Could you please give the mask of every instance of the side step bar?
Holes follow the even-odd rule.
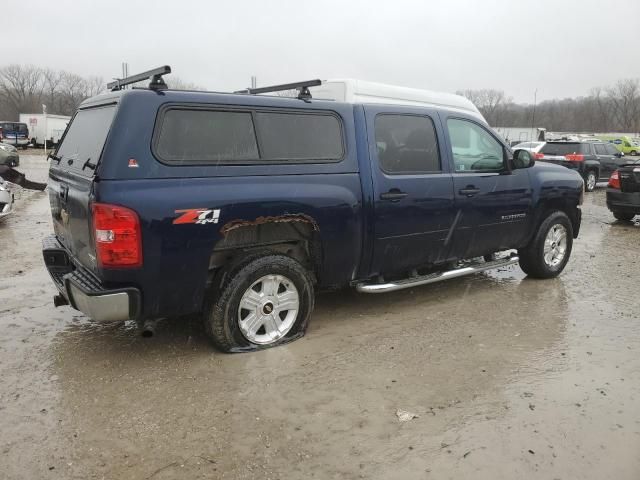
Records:
[[[475,262],[463,267],[447,271],[434,273],[422,276],[414,277],[387,283],[366,284],[362,283],[356,286],[357,291],[363,293],[384,293],[408,288],[437,282],[480,272],[487,270],[511,265],[519,262],[519,257],[515,255],[509,257],[488,262]]]

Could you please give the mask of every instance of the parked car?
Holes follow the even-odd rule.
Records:
[[[625,154],[633,156],[640,154],[640,144],[630,137],[621,135],[617,136],[613,135],[598,135],[598,138],[605,142],[613,144],[617,150]]]
[[[523,142],[515,144],[512,148],[514,150],[519,149],[523,149],[533,153],[538,153],[542,148],[545,144],[547,142]]]
[[[2,130],[2,141],[7,144],[10,144],[16,147],[20,146],[26,149],[29,142],[29,131],[27,125],[24,123],[8,121],[0,121],[0,127]]]
[[[8,183],[1,178],[0,179],[0,223],[13,212],[14,195]]]
[[[555,163],[576,171],[581,175],[585,182],[585,190],[590,192],[594,190],[598,181],[606,181],[619,166],[624,164],[623,154],[609,144],[601,142],[553,141],[546,143],[538,153],[534,155],[537,160],[551,163]]]
[[[318,81],[249,90],[234,94],[167,90],[161,75],[171,70],[163,68],[109,84],[115,91],[83,101],[52,158],[48,177],[54,233],[43,242],[44,261],[59,292],[55,305],[68,304],[98,321],[148,320],[201,312],[207,332],[216,347],[227,352],[252,350],[280,344],[303,336],[314,305],[315,290],[351,286],[364,293],[381,293],[407,288],[520,262],[521,268],[533,278],[557,277],[566,265],[580,228],[583,181],[575,171],[534,161],[529,151],[512,151],[489,127],[474,105],[462,97],[345,80],[332,101],[312,99],[308,87],[322,83]],[[122,85],[150,76],[149,89],[118,90]],[[256,95],[298,88],[298,98]],[[513,249],[519,252],[488,261],[477,259]],[[323,95],[332,95],[327,80]]]
[[[631,221],[635,215],[640,215],[640,160],[634,160],[616,170],[610,177],[606,194],[606,201],[608,209],[611,211],[615,218],[621,221]]]
[[[19,165],[19,155],[17,150],[14,146],[4,143],[0,143],[0,165],[6,165],[14,167]]]

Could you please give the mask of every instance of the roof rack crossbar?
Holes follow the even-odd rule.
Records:
[[[107,88],[112,91],[116,91],[121,90],[124,86],[134,84],[149,79],[150,81],[148,88],[151,90],[165,90],[168,88],[162,76],[171,73],[171,67],[167,65],[122,79],[116,79],[114,81],[107,84]]]
[[[307,100],[311,98],[311,94],[309,90],[309,87],[322,85],[322,81],[318,79],[311,80],[270,86],[257,88],[248,88],[236,91],[233,93],[252,94],[258,94],[292,90],[297,90],[299,99]]]

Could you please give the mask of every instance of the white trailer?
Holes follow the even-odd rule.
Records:
[[[56,145],[62,136],[71,117],[62,115],[44,114],[40,113],[26,114],[20,113],[20,122],[27,124],[29,131],[29,140],[31,144],[39,146],[43,145],[46,138],[47,145]]]
[[[525,142],[545,141],[547,138],[545,128],[537,127],[495,127],[494,125],[493,130],[497,133],[508,143],[512,146],[518,143]]]

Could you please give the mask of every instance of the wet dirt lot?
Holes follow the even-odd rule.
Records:
[[[306,337],[292,344],[258,353],[225,355],[212,350],[197,319],[162,321],[152,339],[141,338],[133,325],[98,325],[68,307],[54,309],[51,300],[55,290],[41,262],[40,239],[51,231],[47,194],[23,191],[17,195],[16,212],[0,229],[0,479],[74,478],[141,479],[199,478],[280,479],[595,479],[638,480],[640,469],[640,225],[616,223],[606,208],[603,188],[585,197],[583,228],[566,271],[551,281],[529,280],[515,267],[380,296],[367,296],[349,291],[321,294]],[[47,178],[45,157],[23,155],[20,169],[36,180]],[[400,423],[396,410],[412,412],[418,417]]]

